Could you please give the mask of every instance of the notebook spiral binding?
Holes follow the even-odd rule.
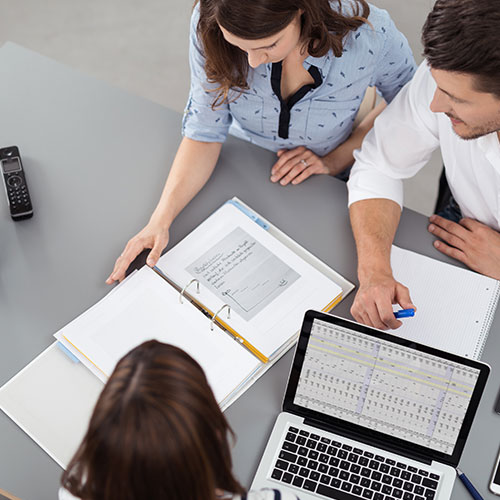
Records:
[[[495,284],[495,292],[491,295],[489,306],[488,304],[487,314],[482,325],[481,332],[477,343],[474,352],[474,359],[481,359],[486,341],[495,313],[500,294],[500,282],[497,281]]]

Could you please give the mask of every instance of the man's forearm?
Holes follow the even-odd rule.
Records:
[[[401,214],[400,206],[396,202],[386,199],[368,199],[353,203],[350,207],[350,216],[352,229],[356,243],[358,259],[358,276],[360,283],[367,281],[374,275],[392,274],[390,263],[390,255],[391,247]]]

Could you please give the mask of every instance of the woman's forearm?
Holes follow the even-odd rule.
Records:
[[[201,189],[209,179],[216,165],[220,152],[222,144],[201,142],[184,137],[178,149],[158,204],[153,213],[151,219],[161,223],[168,227],[182,210]]]

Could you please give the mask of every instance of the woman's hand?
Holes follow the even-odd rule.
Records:
[[[151,268],[156,264],[162,252],[167,245],[169,238],[169,229],[163,224],[151,220],[139,233],[129,240],[123,252],[116,261],[113,271],[106,281],[107,284],[112,284],[115,280],[120,282],[125,278],[125,274],[132,261],[145,249],[151,249],[146,262]]]
[[[353,152],[361,147],[363,139],[373,126],[375,118],[386,108],[386,102],[381,102],[365,116],[359,124],[352,132],[348,139],[327,154],[322,157],[317,155],[303,146],[298,147],[290,150],[280,150],[277,152],[278,160],[273,166],[271,170],[271,182],[278,182],[282,185],[293,184],[298,184],[314,174],[328,174],[334,176],[339,174],[351,166],[354,162]]]
[[[280,182],[281,185],[286,185],[290,183],[297,184],[303,181],[312,175],[317,174],[331,174],[322,157],[317,156],[317,155],[303,146],[290,150],[279,150],[277,153],[279,159],[272,168],[271,173],[271,182]]]
[[[169,228],[174,219],[205,184],[214,170],[221,149],[222,143],[204,143],[184,137],[181,142],[170,171],[159,202],[148,224],[128,242],[123,252],[116,261],[113,271],[106,281],[107,284],[111,284],[115,281],[122,281],[131,262],[145,249],[152,249],[147,258],[147,263],[151,268],[157,263],[162,251],[166,248],[169,238]]]

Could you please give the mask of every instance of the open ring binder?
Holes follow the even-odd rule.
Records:
[[[222,409],[226,409],[285,353],[296,341],[304,311],[317,308],[329,310],[353,289],[353,285],[239,200],[234,199],[221,207],[183,240],[165,254],[153,269],[145,265],[88,310],[56,333],[56,337],[80,362],[70,361],[55,342],[0,390],[0,409],[24,430],[63,468],[69,463],[88,427],[88,421],[102,388],[124,351],[151,338],[151,331],[160,342],[172,343],[183,349],[200,363]],[[255,242],[304,278],[296,281],[297,292],[285,298],[281,295],[272,300],[257,320],[243,318],[234,304],[231,308],[231,321],[221,308],[230,299],[218,297],[213,286],[206,286],[198,273],[195,277],[187,268],[200,259],[222,241],[227,241],[226,254],[240,242],[239,236],[233,243],[228,237],[236,230],[246,232],[244,238]],[[199,295],[195,291],[193,278],[199,278]],[[244,264],[238,256],[234,253],[232,262]],[[207,325],[213,318],[215,325],[211,333]],[[261,293],[255,292],[255,299],[263,298]],[[236,266],[233,275],[241,277]],[[278,311],[277,301],[284,299]]]
[[[182,305],[183,301],[182,299],[186,291],[189,287],[189,286],[195,282],[197,283],[197,288],[196,293],[200,294],[200,284],[199,280],[195,279],[192,279],[189,283],[188,282],[180,292],[179,296],[179,300]]]
[[[229,304],[224,304],[213,316],[211,320],[211,330],[212,332],[214,328],[214,324],[218,315],[226,308],[228,309],[227,314],[227,318],[230,319],[230,314],[231,308]]]

